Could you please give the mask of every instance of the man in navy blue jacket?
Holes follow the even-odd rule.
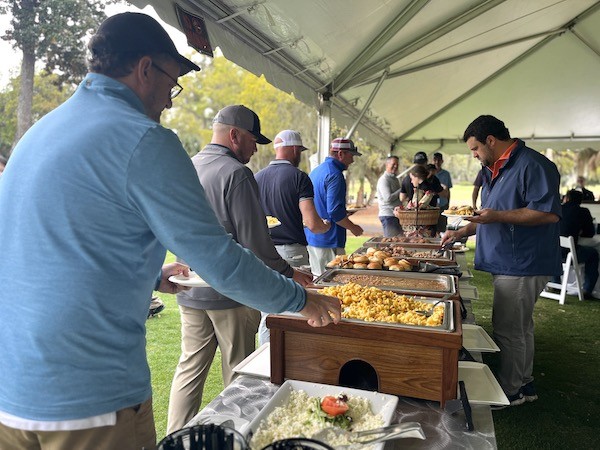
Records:
[[[533,381],[534,336],[533,311],[538,296],[550,277],[562,274],[559,241],[559,222],[561,215],[559,188],[560,176],[555,164],[538,152],[525,146],[523,141],[511,137],[503,122],[493,116],[485,115],[477,118],[466,129],[463,138],[472,153],[483,165],[482,208],[467,227],[445,233],[441,244],[476,234],[475,268],[493,274],[494,294],[492,319],[494,339],[500,348],[500,365],[497,377],[512,406],[537,399]]]

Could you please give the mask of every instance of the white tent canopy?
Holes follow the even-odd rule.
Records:
[[[392,146],[413,150],[466,151],[461,139],[465,127],[479,114],[492,114],[505,121],[514,137],[521,137],[537,150],[594,147],[600,146],[600,1],[589,0],[209,0],[132,0],[137,7],[152,5],[163,20],[181,30],[174,4],[192,14],[204,18],[212,46],[221,49],[226,58],[258,75],[263,74],[271,84],[318,108],[320,98],[331,98],[332,113],[338,123],[350,127],[360,118],[359,133],[386,151]]]

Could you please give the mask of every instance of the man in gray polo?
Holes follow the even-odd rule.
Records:
[[[208,200],[218,219],[228,233],[241,245],[250,250],[269,267],[304,286],[312,281],[312,277],[295,270],[278,254],[270,237],[264,212],[260,203],[257,184],[251,170],[245,166],[257,150],[257,144],[267,144],[272,141],[261,134],[259,118],[253,111],[242,105],[231,105],[219,111],[213,121],[213,136],[210,144],[191,159],[193,163]],[[255,335],[260,321],[260,312],[222,295],[210,287],[197,287],[177,295],[182,325],[182,351],[171,389],[168,416],[168,433],[183,427],[199,410],[205,381],[217,347],[222,351],[222,374],[225,387],[232,381],[232,369],[255,349]]]

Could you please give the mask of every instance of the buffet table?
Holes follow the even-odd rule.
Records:
[[[492,416],[489,405],[472,405],[472,413],[475,430],[471,432],[466,430],[464,413],[460,412],[451,415],[439,408],[439,403],[399,397],[399,401],[393,423],[415,421],[420,423],[426,436],[426,440],[412,439],[404,439],[388,442],[384,449],[442,449],[446,448],[461,449],[496,449],[496,444]],[[251,421],[266,404],[279,387],[262,378],[247,376],[240,376],[209,404],[191,421],[189,426],[202,421],[203,417],[215,414],[238,417]]]
[[[457,404],[447,405],[446,410],[441,408],[439,402],[400,397],[392,423],[415,421],[420,423],[426,436],[425,440],[413,439],[404,439],[387,442],[385,449],[405,448],[412,449],[441,449],[445,448],[468,449],[496,449],[496,443],[493,420],[490,405],[471,404],[474,431],[467,431],[465,412],[461,408],[452,414],[447,411]],[[267,403],[279,387],[265,378],[248,375],[240,375],[223,392],[203,409],[190,422],[188,426],[204,422],[212,416],[216,415],[233,417],[251,421]],[[471,301],[477,299],[477,290],[468,283],[470,278],[466,277],[459,280],[463,300],[468,314],[463,323],[475,323],[471,307]],[[469,276],[464,254],[457,254],[457,261]],[[481,354],[472,352],[472,357],[481,362]]]

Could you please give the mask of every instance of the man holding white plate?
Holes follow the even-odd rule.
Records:
[[[536,300],[549,278],[562,273],[559,240],[559,222],[561,215],[559,188],[560,176],[555,164],[540,153],[526,146],[522,140],[511,138],[509,131],[501,120],[489,115],[483,115],[474,120],[466,129],[463,138],[473,155],[483,164],[482,209],[468,219],[472,223],[456,231],[447,231],[442,239],[441,245],[475,234],[477,238],[474,268],[493,274],[494,295],[492,317],[494,339],[500,349],[500,365],[497,378],[513,407],[528,401],[535,401],[538,397],[533,383],[534,333],[533,313]]]
[[[174,97],[182,91],[177,78],[200,67],[179,54],[165,30],[152,17],[137,13],[122,13],[106,19],[90,42],[90,71],[71,98],[37,122],[17,144],[0,182],[0,254],[3,258],[0,273],[0,340],[4,349],[0,361],[0,449],[56,449],[135,450],[156,448],[150,373],[146,358],[145,322],[153,289],[175,293],[182,288],[168,281],[169,276],[188,273],[188,267],[176,263],[161,268],[167,248],[187,261],[217,290],[252,307],[274,312],[299,311],[316,327],[340,320],[339,300],[306,292],[300,285],[270,269],[231,239],[212,211],[189,158],[175,133],[159,125],[162,110],[172,107]]]

